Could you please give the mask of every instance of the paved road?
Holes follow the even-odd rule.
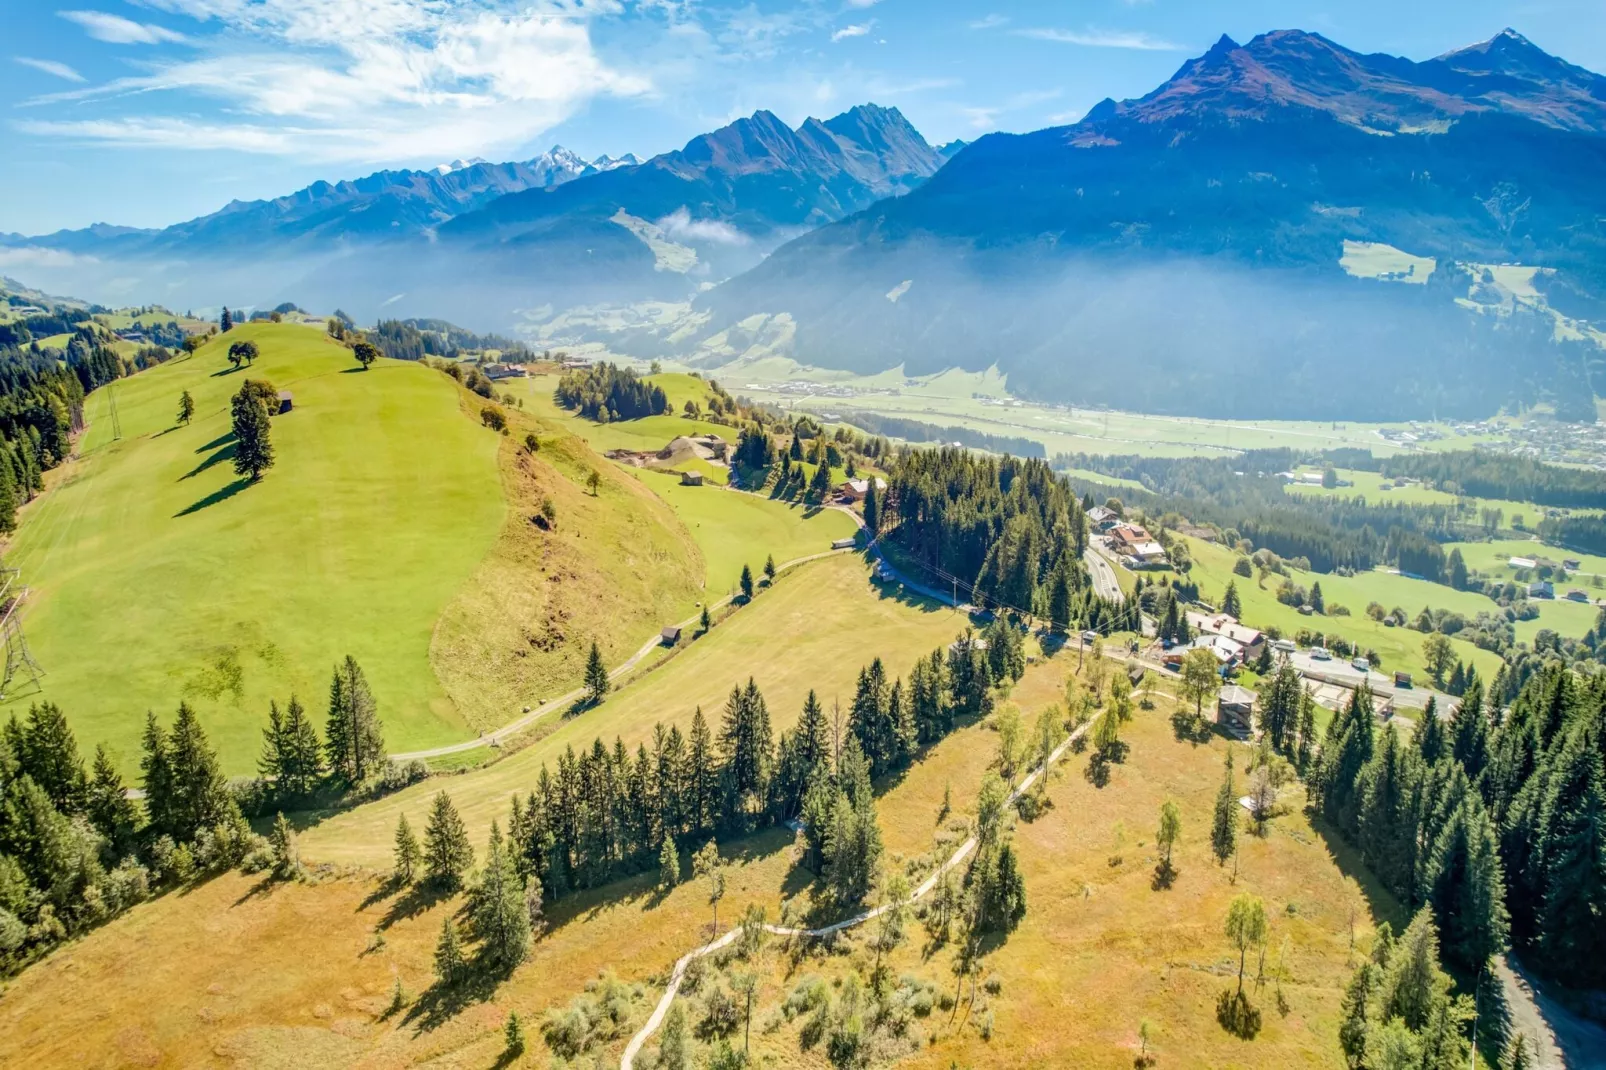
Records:
[[[1125,599],[1117,578],[1114,566],[1104,555],[1090,544],[1084,552],[1083,558],[1091,577],[1095,593],[1107,600],[1119,603]]]
[[[1430,697],[1437,699],[1437,709],[1442,718],[1447,718],[1452,708],[1460,700],[1427,687],[1395,687],[1393,674],[1372,670],[1362,673],[1347,660],[1336,657],[1326,661],[1314,659],[1306,649],[1288,656],[1295,669],[1304,674],[1312,674],[1344,687],[1357,688],[1364,679],[1375,693],[1391,697],[1396,708],[1418,710],[1425,708]]]
[[[687,969],[692,961],[726,947],[739,936],[741,929],[738,925],[714,941],[688,952],[677,961],[666,990],[645,1025],[631,1039],[622,1056],[620,1070],[633,1070],[634,1061],[644,1044],[659,1027],[670,1009]],[[881,915],[888,908],[884,905],[824,927],[809,929],[764,925],[765,930],[771,934],[799,938],[824,936],[862,924]],[[909,902],[918,901],[933,890],[942,874],[957,866],[977,848],[977,838],[970,835],[913,893]],[[1057,763],[1072,744],[1096,723],[1100,715],[1096,716],[1074,731],[1050,755],[1049,764]],[[1043,770],[1039,765],[1009,795],[1006,805],[1011,805],[1035,784]]]

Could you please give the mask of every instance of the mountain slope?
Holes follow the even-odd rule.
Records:
[[[1451,412],[1486,415],[1501,404],[1586,389],[1598,350],[1552,344],[1555,318],[1516,304],[1503,316],[1469,314],[1479,279],[1455,265],[1514,262],[1550,268],[1585,294],[1601,292],[1606,275],[1606,91],[1606,80],[1547,56],[1514,33],[1425,63],[1354,53],[1315,35],[1283,30],[1239,46],[1226,37],[1141,100],[1100,103],[1076,126],[984,138],[963,150],[922,188],[788,243],[758,267],[701,298],[714,333],[757,313],[788,313],[796,324],[794,357],[868,372],[904,363],[911,372],[1000,364],[1015,386],[1054,399],[1211,414],[1401,417]],[[1352,278],[1339,266],[1349,241],[1387,244],[1440,264],[1423,286]],[[1273,384],[1274,390],[1241,391],[1243,382]]]

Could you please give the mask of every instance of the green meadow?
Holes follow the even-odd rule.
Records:
[[[492,545],[505,514],[495,461],[499,438],[463,414],[451,381],[421,365],[383,360],[364,373],[347,350],[304,326],[257,324],[238,328],[186,358],[138,374],[90,396],[80,458],[53,473],[48,493],[27,508],[5,557],[33,590],[23,619],[33,652],[47,673],[42,690],[15,689],[6,704],[16,712],[43,698],[62,705],[83,745],[109,744],[126,774],[136,769],[144,714],[152,708],[168,719],[181,700],[195,707],[230,773],[247,773],[254,764],[270,698],[282,703],[294,692],[320,716],[333,664],[349,652],[360,661],[374,686],[392,748],[410,749],[459,739],[464,728],[431,672],[428,654],[432,628],[440,611]],[[248,377],[294,392],[294,408],[271,421],[277,464],[254,486],[232,472],[229,398]],[[233,372],[225,356],[228,343],[253,339],[262,352],[254,367]],[[187,389],[196,401],[196,416],[188,427],[175,423],[180,394]],[[115,395],[123,437],[113,440],[109,406]]]

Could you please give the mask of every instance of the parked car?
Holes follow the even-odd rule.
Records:
[[[1365,673],[1369,672],[1371,667],[1369,661],[1362,657],[1357,656],[1351,660],[1351,666],[1360,672]]]
[[[1293,640],[1287,639],[1278,639],[1273,644],[1273,648],[1277,653],[1292,654],[1297,651],[1297,645]]]
[[[1318,646],[1312,647],[1309,653],[1312,659],[1320,661],[1326,661],[1331,660],[1332,655],[1326,648]]]

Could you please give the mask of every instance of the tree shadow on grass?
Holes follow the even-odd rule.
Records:
[[[1215,733],[1209,722],[1180,706],[1172,714],[1170,718],[1175,739],[1179,742],[1188,742],[1198,745],[1207,744]]]
[[[413,1003],[402,1018],[404,1024],[413,1025],[420,1032],[431,1032],[471,1005],[489,1001],[512,971],[504,967],[490,967],[477,961],[470,964],[467,976],[450,985],[438,980]]]
[[[273,872],[270,870],[265,873],[235,901],[234,906],[239,907],[255,899],[267,897],[279,881]]]
[[[180,477],[180,481],[188,480],[225,461],[231,461],[236,453],[236,443],[231,441],[227,445],[208,456],[196,466]]]
[[[175,518],[190,515],[226,500],[236,495],[251,485],[251,481],[242,477],[198,500],[176,514]]]
[[[193,453],[200,454],[234,441],[235,437],[231,428],[231,430],[196,448]]]
[[[378,931],[383,932],[399,922],[413,918],[429,910],[439,902],[453,894],[427,882],[420,882],[410,886],[390,906],[385,915],[375,926]],[[359,912],[376,899],[370,896],[359,907]]]
[[[211,374],[211,377],[224,377],[246,370],[247,365],[241,364],[222,369]]]
[[[1364,864],[1358,850],[1346,842],[1315,808],[1308,814],[1311,827],[1323,841],[1333,862],[1344,875],[1356,882],[1371,916],[1378,921],[1388,921],[1396,934],[1402,931],[1411,919],[1408,911],[1376,878]]]
[[[1151,889],[1157,891],[1166,890],[1172,887],[1179,873],[1175,866],[1167,861],[1163,860],[1156,865],[1151,882]]]

